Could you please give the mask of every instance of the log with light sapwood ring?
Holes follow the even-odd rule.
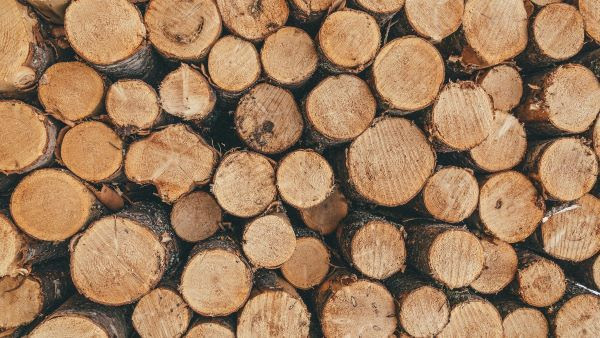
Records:
[[[578,64],[564,64],[546,73],[527,79],[525,98],[523,102],[515,111],[516,116],[525,123],[528,128],[537,133],[546,135],[577,134],[586,131],[592,124],[596,118],[600,109],[600,82],[588,68]]]
[[[575,276],[579,278],[579,280],[588,286],[597,290],[600,291],[600,254],[599,254],[576,265],[573,272]]]
[[[174,287],[167,284],[157,287],[139,300],[134,309],[131,318],[133,326],[136,331],[141,337],[148,338],[171,337],[181,337],[185,333],[192,318],[193,313]]]
[[[506,171],[493,174],[482,180],[480,187],[478,210],[474,221],[476,226],[484,232],[509,243],[516,243],[524,240],[533,233],[544,215],[545,209],[544,201],[533,184],[525,175],[515,171]]]
[[[216,170],[213,179],[211,190],[217,201],[224,211],[237,217],[248,218],[256,216],[263,212],[275,201],[277,193],[274,164],[270,159],[260,154],[248,151],[235,151],[225,155]],[[246,182],[241,186],[239,182]]]
[[[514,249],[510,244],[498,239],[481,235],[480,237],[485,259],[484,263],[484,267],[481,273],[476,280],[471,283],[469,287],[482,294],[496,294],[503,290],[513,279],[517,270],[518,260],[517,255]]]
[[[423,273],[452,289],[459,288],[469,285],[481,274],[485,260],[484,251],[479,239],[467,230],[457,227],[439,223],[432,223],[427,220],[416,219],[405,222],[405,229],[407,233],[406,246],[408,252],[407,261],[413,266]]]
[[[531,145],[523,163],[523,172],[527,173],[539,186],[545,198],[558,201],[571,201],[581,197],[592,189],[596,182],[598,171],[598,162],[595,152],[580,138],[557,138],[551,140],[539,142]],[[570,165],[567,169],[564,164]]]
[[[172,273],[179,263],[179,245],[168,221],[168,215],[162,205],[146,203],[135,203],[130,207],[112,215],[100,219],[94,222],[80,235],[72,239],[70,247],[71,254],[70,261],[72,279],[78,291],[87,298],[97,303],[114,306],[134,303],[153,289],[165,275]]]
[[[326,17],[321,26],[316,38],[319,52],[323,62],[322,66],[328,71],[336,73],[348,72],[353,73],[359,73],[372,63],[379,50],[381,37],[380,29],[375,19],[370,15],[364,12],[350,9],[345,9],[335,12]]]
[[[529,251],[521,250],[517,250],[519,262],[516,276],[510,287],[510,291],[526,304],[536,307],[547,307],[559,301],[565,293],[567,283],[565,277],[563,270],[554,262]]]
[[[372,215],[364,212],[353,212],[343,220],[341,225],[338,229],[337,236],[341,251],[348,263],[367,277],[382,280],[400,271],[404,271],[406,259],[405,234],[402,225]]]
[[[382,27],[386,23],[393,18],[394,15],[402,9],[405,2],[405,0],[385,0],[381,1],[365,0],[351,0],[352,7],[355,7],[372,15]]]
[[[246,303],[252,288],[253,270],[242,253],[237,243],[227,236],[217,236],[199,243],[194,247],[184,268],[179,286],[179,290],[187,303],[195,312],[207,317],[224,316],[236,312]]]
[[[267,36],[276,31],[286,23],[289,13],[289,9],[286,0],[264,0],[260,1],[250,0],[244,0],[240,2],[232,0],[215,0],[225,26],[232,33],[255,43],[261,41]]]
[[[569,281],[565,296],[558,302],[545,310],[548,318],[552,332],[557,338],[571,337],[594,338],[600,330],[600,296],[596,293],[590,293],[588,289]]]
[[[548,337],[549,329],[548,321],[544,315],[540,310],[526,306],[516,301],[510,300],[501,300],[494,302],[494,304],[502,316],[502,323],[504,331],[504,337],[509,338],[514,338],[526,336],[529,337],[541,338]]]
[[[64,15],[66,10],[71,0],[26,0],[28,4],[35,8],[40,15],[46,20],[54,24],[61,25],[64,23]]]
[[[397,17],[398,21],[392,27],[392,33],[398,36],[416,34],[435,43],[439,43],[444,39],[454,33],[460,27],[464,10],[464,0],[458,0],[435,1],[423,0],[405,0],[404,9]]]
[[[147,32],[140,11],[128,0],[78,0],[71,2],[65,13],[64,25],[69,42],[74,51],[98,70],[112,77],[119,78],[127,77],[132,78],[144,78],[150,75],[154,67],[154,58],[150,44],[146,40]]]
[[[400,117],[383,117],[378,120],[350,144],[346,151],[339,173],[350,188],[348,192],[362,200],[384,206],[392,207],[405,204],[417,195],[434,171],[436,160],[435,152],[423,133],[413,122]]]
[[[192,325],[187,332],[183,338],[201,338],[212,337],[231,338],[235,338],[235,328],[233,324],[229,322],[226,318],[202,318]]]
[[[240,99],[234,114],[234,123],[237,134],[249,147],[258,152],[269,154],[274,154],[283,152],[298,142],[302,134],[304,124],[302,116],[291,92],[282,88],[266,83],[259,83]]]
[[[14,100],[0,100],[0,135],[2,135],[2,142],[0,142],[0,174],[21,174],[48,165],[52,161],[56,145],[57,131],[55,124],[36,108],[20,101]]]
[[[244,227],[241,240],[244,253],[252,265],[258,268],[275,269],[279,267],[291,258],[294,253],[296,246],[296,238],[294,230],[288,217],[284,213],[278,212],[260,216],[249,222]]]
[[[600,5],[597,1],[591,0],[577,0],[576,2],[578,9],[581,14],[583,18],[587,35],[593,39],[596,43],[600,43]]]
[[[150,183],[155,185],[161,198],[167,202],[173,202],[183,195],[191,191],[194,187],[203,185],[209,182],[219,157],[219,153],[200,136],[189,127],[183,124],[174,124],[153,133],[148,137],[137,141],[130,145],[125,158],[125,173],[130,181],[142,184]]]
[[[447,294],[451,309],[449,322],[436,337],[443,338],[458,337],[463,335],[467,332],[474,336],[499,338],[503,337],[502,317],[494,305],[487,300],[465,289],[465,290],[448,291]]]
[[[127,135],[139,133],[143,134],[162,122],[164,118],[159,98],[155,89],[147,83],[138,79],[123,79],[112,84],[107,91],[105,103],[107,114],[115,128],[120,134]]]
[[[40,169],[23,178],[13,191],[10,202],[10,211],[16,225],[25,233],[39,240],[48,241],[63,241],[74,235],[89,223],[104,213],[105,209],[82,181],[66,170],[62,169]]]
[[[201,72],[186,64],[182,63],[180,67],[166,75],[160,84],[159,88],[160,100],[162,108],[168,113],[172,115],[188,121],[200,122],[206,119],[212,112],[216,104],[217,98],[215,93],[208,81]]]
[[[330,255],[329,250],[319,235],[315,232],[309,229],[302,227],[294,228],[296,236],[296,246],[293,254],[280,268],[283,276],[290,284],[299,289],[309,289],[320,284],[325,278],[329,271],[330,259]]]
[[[359,332],[366,336],[388,337],[396,330],[397,324],[394,299],[388,290],[380,283],[366,279],[360,278],[346,270],[340,269],[328,277],[328,278],[317,290],[315,294],[315,305],[324,337],[339,337],[350,336]]]
[[[509,112],[518,105],[521,100],[523,93],[523,81],[517,67],[507,64],[502,64],[477,74],[475,81],[489,94],[493,101],[494,109],[505,112]]]
[[[178,199],[174,204],[170,216],[170,220],[174,231],[178,237],[187,242],[196,242],[207,239],[216,233],[221,227],[221,223],[223,219],[223,212],[213,196],[209,193],[204,191],[195,191]]]
[[[448,322],[450,310],[447,298],[443,291],[427,283],[413,275],[398,273],[386,280],[385,284],[397,303],[397,316],[400,326],[413,337],[428,337],[433,336],[440,332]]]
[[[424,108],[432,104],[437,96],[443,84],[445,76],[444,62],[440,53],[432,44],[422,38],[411,36],[406,36],[391,41],[384,46],[375,59],[370,72],[372,86],[382,108],[401,115],[410,113]]]
[[[341,221],[347,216],[349,207],[348,202],[343,194],[336,188],[335,188],[326,200],[318,205],[307,209],[300,209],[299,212],[304,224],[309,228],[323,235],[326,235],[335,232]]]
[[[222,28],[221,16],[214,1],[206,0],[177,1],[165,0],[153,0],[148,4],[144,16],[144,20],[148,33],[149,40],[159,53],[169,59],[191,62],[200,62],[204,60],[212,46],[217,40],[221,34]]]

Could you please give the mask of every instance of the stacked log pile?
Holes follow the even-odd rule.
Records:
[[[311,0],[1,0],[0,5],[0,337],[587,337],[600,337],[600,117],[600,0]]]

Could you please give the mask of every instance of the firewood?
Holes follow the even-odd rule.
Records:
[[[511,291],[525,303],[535,307],[546,307],[558,302],[565,293],[566,287],[566,280],[563,270],[554,262],[528,251],[522,250],[517,251],[519,262],[516,277],[511,286]]]
[[[408,253],[408,262],[423,273],[452,289],[464,287],[472,283],[482,272],[485,260],[484,251],[479,239],[471,233],[464,229],[458,227],[416,219],[405,222],[405,229],[407,233],[406,245]]]
[[[204,120],[210,115],[214,108],[216,103],[216,96],[212,88],[207,80],[202,73],[186,64],[182,63],[180,67],[165,76],[160,85],[159,90],[161,105],[165,112],[185,120],[200,122]]]
[[[463,335],[467,332],[470,336],[489,337],[503,337],[503,332],[502,319],[497,309],[488,301],[466,290],[458,290],[456,291],[449,291],[448,298],[451,309],[449,322],[437,336],[441,338],[452,337],[459,337]]]
[[[453,223],[461,222],[471,215],[477,206],[479,194],[479,187],[476,179],[471,170],[453,166],[447,166],[438,169],[427,181],[419,194],[414,201],[413,206],[417,211],[444,222]]]
[[[281,267],[281,271],[284,278],[295,287],[299,289],[309,289],[320,284],[325,278],[329,271],[330,257],[329,250],[317,233],[307,228],[295,228],[296,240],[296,246],[292,255]]]
[[[400,326],[409,334],[414,337],[427,337],[436,335],[448,324],[450,310],[447,298],[443,291],[435,287],[412,275],[399,273],[386,280],[385,284],[390,291],[397,303],[397,316]]]
[[[575,276],[579,278],[579,280],[588,286],[599,291],[600,291],[600,255],[597,255],[576,265],[573,272],[574,272]]]
[[[4,310],[0,312],[0,330],[6,330],[16,328],[20,326],[28,324],[48,310],[64,301],[73,292],[73,286],[68,273],[68,265],[61,261],[57,261],[37,268],[29,275],[7,276],[0,278],[0,307]]]
[[[144,14],[144,22],[148,31],[149,40],[159,53],[169,59],[181,60],[189,62],[200,62],[204,60],[212,46],[221,34],[222,28],[221,17],[215,2],[207,0],[179,1],[175,2],[167,0],[154,0],[149,3]]]
[[[349,192],[369,202],[384,206],[398,206],[406,203],[417,195],[434,170],[436,161],[435,152],[423,133],[413,122],[402,118],[394,117],[385,117],[377,120],[374,124],[351,143],[346,152],[342,167],[339,173],[350,186]]]
[[[228,35],[218,40],[212,48],[208,57],[208,72],[213,85],[219,90],[224,99],[233,99],[239,97],[244,91],[248,89],[258,80],[261,73],[261,67],[259,55],[254,44],[234,36]]]
[[[185,333],[192,318],[192,312],[182,298],[174,288],[168,285],[158,287],[140,299],[133,311],[131,319],[133,326],[136,331],[142,338],[159,337],[181,337]]]
[[[311,1],[307,2],[303,0],[290,0],[289,2],[291,14],[294,19],[302,23],[311,23],[317,21],[327,14],[330,9],[334,5],[332,0],[319,0]]]
[[[258,42],[284,25],[288,19],[289,9],[285,0],[265,0],[261,2],[256,2],[253,0],[245,0],[242,2],[236,2],[232,0],[216,0],[224,24],[229,31],[247,40],[254,42]]]
[[[91,302],[79,295],[72,297],[64,303],[55,311],[50,315],[29,334],[28,337],[36,338],[65,336],[70,337],[125,337],[129,336],[131,329],[128,318],[129,311],[127,307],[109,307]]]
[[[510,300],[495,301],[494,304],[499,311],[502,317],[502,323],[504,331],[504,337],[509,338],[514,338],[526,336],[529,337],[541,338],[548,337],[549,329],[548,321],[542,312],[537,309],[525,306],[518,302]]]
[[[16,225],[25,233],[39,240],[48,241],[63,241],[77,233],[90,222],[99,217],[105,210],[104,208],[88,188],[74,175],[63,169],[40,169],[26,176],[17,186],[13,192],[10,203],[10,211]]]
[[[524,240],[533,233],[544,215],[545,205],[542,198],[530,180],[524,175],[515,171],[507,171],[493,174],[484,179],[481,183],[478,208],[475,223],[482,231],[509,243],[516,243]]]
[[[598,80],[588,68],[577,64],[564,64],[546,73],[527,79],[527,88],[524,101],[516,110],[517,117],[526,124],[528,128],[537,133],[548,135],[567,134],[574,134],[583,132],[589,128],[595,120],[600,108],[600,85]]]
[[[342,219],[344,219],[348,213],[349,206],[345,197],[336,187],[334,189],[327,199],[318,205],[307,209],[300,209],[299,212],[303,221],[307,227],[323,235],[327,235],[334,232],[338,227]]]
[[[133,303],[152,290],[165,275],[173,271],[179,260],[179,246],[168,222],[168,216],[162,206],[148,203],[136,203],[127,209],[95,221],[81,235],[74,238],[71,243],[71,275],[77,290],[87,298],[97,303],[114,306]]]
[[[451,151],[467,151],[482,143],[491,133],[494,116],[493,101],[480,85],[470,81],[460,81],[444,85],[432,108],[427,111],[424,117],[424,128],[434,143],[438,151],[444,152]]]
[[[296,245],[296,237],[290,221],[288,217],[283,213],[277,212],[270,214],[261,216],[247,223],[243,229],[242,240],[242,246],[245,255],[253,266],[271,269],[277,268],[290,259],[294,252]]]
[[[228,315],[237,311],[245,304],[251,293],[253,272],[249,264],[242,254],[238,244],[228,237],[224,236],[217,236],[197,244],[193,249],[183,271],[179,288],[184,299],[194,311],[202,315],[211,317]]]
[[[311,138],[315,141],[324,145],[331,145],[351,141],[365,131],[372,122],[376,112],[376,102],[366,82],[356,76],[348,74],[341,74],[327,77],[313,88],[308,95],[304,103],[304,108]]]
[[[8,0],[3,3],[3,14],[0,24],[0,48],[3,52],[3,56],[0,60],[0,97],[13,98],[23,98],[32,92],[36,87],[38,80],[47,67],[54,61],[55,57],[53,49],[43,38],[39,21],[31,9],[15,0]]]
[[[502,64],[489,69],[478,74],[475,81],[489,94],[493,101],[494,109],[508,112],[517,106],[521,100],[523,93],[523,81],[517,67],[506,64]]]
[[[237,326],[237,337],[246,338],[260,336],[287,337],[308,337],[310,320],[311,315],[302,299],[291,285],[271,271],[262,271],[258,272],[255,281],[255,286],[249,300],[239,314]]]
[[[220,206],[228,213],[238,217],[248,218],[253,217],[265,211],[270,204],[275,201],[277,193],[275,181],[275,172],[274,165],[269,158],[254,152],[244,151],[234,151],[224,156],[216,170],[213,179],[211,190]],[[239,182],[245,182],[241,186]]]
[[[344,219],[338,231],[337,235],[342,254],[349,264],[368,277],[376,279],[385,279],[399,271],[404,271],[406,258],[405,233],[401,225],[364,212],[354,212]]]
[[[382,107],[398,114],[407,114],[424,108],[432,104],[437,96],[443,84],[445,76],[444,62],[440,53],[432,44],[421,38],[408,36],[393,40],[384,45],[374,62],[370,72],[372,85]]]
[[[323,67],[329,71],[339,73],[343,72],[358,73],[365,69],[373,61],[379,50],[381,37],[380,29],[375,19],[370,15],[364,12],[350,9],[344,9],[333,13],[326,17],[321,26],[317,35],[318,49],[323,61]]]
[[[12,100],[0,100],[0,134],[2,138],[0,145],[0,173],[5,174],[16,174],[25,173],[40,167],[46,166],[51,163],[56,145],[57,131],[55,124],[36,108],[20,101]]]
[[[304,124],[302,116],[291,92],[267,83],[259,83],[241,98],[235,111],[234,120],[235,129],[240,138],[253,150],[267,154],[274,154],[283,152],[298,142],[302,134]]]
[[[591,338],[597,336],[597,332],[600,332],[600,296],[597,294],[592,294],[584,288],[576,284],[570,282],[562,300],[550,307],[546,311],[552,332],[557,338],[570,337],[576,337]]]
[[[501,240],[480,235],[485,259],[484,263],[484,267],[481,273],[476,280],[471,283],[469,287],[482,294],[496,294],[503,290],[513,279],[517,270],[518,261],[516,252],[511,245]]]
[[[549,199],[560,201],[571,201],[579,198],[590,191],[596,182],[598,171],[598,161],[594,151],[580,138],[557,138],[550,140],[536,143],[531,145],[525,158],[523,170],[538,184],[544,196]]]
[[[223,318],[215,318],[211,319],[202,319],[193,324],[186,334],[184,338],[207,338],[212,337],[231,338],[235,338],[235,329],[233,325]]]
[[[27,3],[36,9],[39,14],[46,20],[50,22],[55,24],[62,25],[64,20],[65,11],[71,0],[27,0]]]
[[[593,39],[596,43],[600,43],[600,6],[596,1],[592,0],[578,0],[573,2],[575,2],[583,18],[587,35]]]
[[[220,229],[223,218],[223,214],[222,210],[212,195],[203,191],[195,191],[178,199],[173,206],[170,216],[171,225],[178,237],[187,242],[196,242],[207,239],[213,235]]]
[[[392,30],[397,36],[407,35],[414,33],[434,43],[438,43],[458,30],[461,24],[464,10],[464,0],[447,0],[442,2],[423,0],[405,0],[404,9],[398,16],[398,22],[393,26]]]
[[[125,173],[131,181],[139,183],[150,183],[155,185],[161,198],[168,202],[173,202],[196,186],[200,186],[209,182],[213,171],[217,163],[219,155],[217,151],[206,142],[202,137],[191,130],[188,126],[181,124],[175,124],[153,133],[147,138],[137,141],[130,145],[125,158]]]
[[[351,4],[357,8],[368,13],[374,17],[380,25],[384,25],[387,22],[394,17],[394,15],[402,9],[406,0],[385,0],[381,1],[365,0],[352,0]]]
[[[324,337],[339,337],[350,336],[360,332],[365,336],[388,337],[396,330],[397,322],[394,299],[388,290],[380,283],[360,278],[345,270],[337,270],[319,287],[315,295],[315,303]]]
[[[124,79],[116,82],[111,85],[107,92],[105,105],[107,114],[113,124],[121,134],[126,135],[146,132],[161,122],[164,118],[158,96],[154,88],[144,81],[136,79]]]

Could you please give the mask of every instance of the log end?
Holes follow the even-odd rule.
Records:
[[[511,245],[498,239],[492,239],[482,238],[481,242],[484,252],[485,261],[483,270],[476,280],[471,283],[470,287],[476,291],[483,294],[496,294],[503,290],[513,279],[517,270],[518,260],[516,252]]]
[[[240,93],[249,88],[257,81],[261,73],[260,58],[255,46],[249,42],[233,36],[225,36],[218,40],[211,49],[208,58],[208,71],[213,84],[226,93],[236,94]]]
[[[160,85],[159,91],[162,108],[168,113],[184,120],[202,121],[207,118],[214,108],[217,100],[216,95],[206,78],[197,70],[186,64],[182,63],[180,67],[165,76]]]
[[[597,335],[597,332],[600,332],[600,297],[596,295],[588,294],[576,296],[570,299],[559,309],[553,322],[553,330],[557,337],[565,337],[569,336],[580,337],[587,337],[591,338]]]
[[[135,307],[131,318],[134,328],[140,336],[149,338],[156,337],[180,337],[185,333],[192,318],[192,312],[182,298],[173,290],[167,287],[159,287],[142,297]]]
[[[223,212],[213,196],[206,192],[202,191],[197,191],[182,197],[173,205],[170,217],[172,226],[175,233],[182,239],[187,242],[196,242],[207,239],[216,233],[220,228],[223,217]]]
[[[244,230],[242,241],[242,246],[245,254],[254,266],[272,269],[277,268],[290,259],[294,253],[296,245],[296,239],[294,231],[288,218],[283,214],[270,214],[256,219],[247,224]]]
[[[323,242],[317,238],[313,237],[301,237],[296,240],[296,246],[293,254],[281,267],[282,274],[287,281],[295,287],[301,289],[309,289],[320,284],[325,278],[329,271],[330,257],[329,251]]]
[[[431,286],[425,285],[412,291],[402,299],[401,305],[398,309],[398,319],[400,324],[411,336],[418,337],[434,336],[440,332],[447,324],[449,319],[450,309],[446,295],[440,290]]]
[[[41,314],[44,306],[44,296],[41,283],[32,277],[25,277],[21,276],[15,277],[6,276],[0,278],[0,308],[4,309],[0,314],[0,330],[6,330],[19,327],[33,321],[37,316]]]
[[[452,308],[449,321],[445,328],[439,333],[438,337],[444,338],[451,337],[458,337],[465,334],[465,332],[469,332],[469,335],[476,336],[494,337],[497,338],[503,337],[503,329],[501,316],[496,308],[489,302],[481,298],[476,299],[470,299],[459,303]]]
[[[445,38],[449,36],[459,28],[461,23],[464,10],[464,1],[458,0],[452,0],[439,2],[424,0],[405,0],[405,11],[408,22],[417,34],[435,42],[440,42]]]
[[[445,167],[433,174],[426,183],[421,193],[423,197],[423,205],[428,214],[439,220],[450,223],[457,223],[462,221],[471,215],[477,206],[479,194],[479,187],[476,179],[472,172],[466,169],[457,167]]]
[[[299,210],[302,219],[307,227],[323,235],[326,235],[335,232],[341,220],[347,216],[349,207],[346,198],[338,189],[334,189],[327,199],[318,205],[307,209],[303,209]]]
[[[555,263],[549,260],[540,258],[519,269],[516,278],[518,285],[518,293],[521,299],[528,304],[537,307],[547,307],[559,301],[565,293],[566,287],[566,283],[565,276],[561,268]]]
[[[532,31],[533,35],[531,38],[542,55],[556,61],[560,61],[568,59],[572,57],[580,51],[583,46],[585,34],[583,17],[575,7],[564,3],[555,3],[544,6],[536,15],[532,23]]]
[[[427,255],[430,269],[434,278],[452,289],[463,287],[468,285],[474,281],[480,274],[484,266],[485,258],[483,248],[479,239],[469,232],[465,230],[457,229],[453,229],[444,232],[435,238],[428,252],[422,254]]]
[[[522,307],[513,311],[504,317],[503,322],[504,336],[508,338],[516,338],[525,335],[528,337],[548,337],[549,331],[548,322],[543,313],[538,310],[533,308]]]
[[[492,68],[476,79],[481,86],[492,98],[494,109],[506,112],[510,111],[518,105],[521,100],[523,93],[523,82],[518,70],[516,67],[509,65],[503,64]]]
[[[158,96],[154,88],[142,80],[132,79],[124,79],[113,83],[106,94],[106,111],[112,122],[117,127],[123,129],[130,129],[134,132],[148,130],[155,126],[159,121],[161,116],[161,109]]]

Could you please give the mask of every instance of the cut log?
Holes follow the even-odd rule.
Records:
[[[385,287],[377,282],[359,278],[355,275],[345,270],[337,270],[320,286],[315,295],[315,303],[324,337],[338,337],[351,336],[360,331],[363,336],[382,337],[388,337],[396,330],[397,324],[396,311],[393,297]]]
[[[582,16],[585,25],[585,29],[588,36],[592,38],[596,43],[600,43],[600,5],[597,1],[591,0],[578,0],[575,1]]]
[[[502,64],[480,73],[476,77],[476,82],[489,94],[493,101],[494,109],[505,112],[509,112],[518,105],[521,100],[523,93],[523,82],[518,70],[516,67],[506,64]]]
[[[313,88],[308,95],[304,103],[304,108],[311,138],[315,141],[324,145],[331,145],[351,141],[365,131],[372,122],[376,112],[376,102],[366,82],[356,76],[347,74],[327,77]]]
[[[427,111],[424,117],[424,128],[436,146],[437,150],[441,152],[470,150],[483,142],[491,133],[494,117],[494,109],[492,99],[480,85],[470,81],[451,82],[444,86],[431,109]]]
[[[254,45],[249,42],[233,36],[229,35],[218,40],[212,48],[208,57],[208,70],[211,80],[211,84],[221,91],[220,94],[226,99],[233,99],[239,97],[244,91],[248,89],[258,80],[261,73],[261,67],[259,55]]]
[[[544,196],[548,199],[560,201],[570,201],[580,198],[591,190],[596,182],[598,171],[598,160],[593,150],[580,138],[558,138],[551,140],[536,143],[530,146],[524,162],[523,170],[538,184]]]
[[[441,338],[458,337],[463,336],[467,331],[469,336],[488,337],[493,337],[498,338],[503,337],[503,330],[502,319],[497,309],[488,301],[466,290],[449,291],[448,297],[451,309],[449,322],[437,336]]]
[[[345,197],[338,189],[335,188],[326,200],[318,205],[307,209],[303,209],[299,210],[300,216],[307,227],[323,235],[327,235],[334,232],[338,227],[342,219],[346,217],[349,208],[348,203]]]
[[[479,187],[476,179],[471,170],[453,166],[441,167],[428,179],[423,188],[413,203],[413,208],[424,215],[429,216],[444,222],[453,223],[461,222],[471,215],[477,206],[479,194]]]
[[[140,299],[135,307],[131,318],[133,326],[137,333],[143,338],[180,337],[184,335],[192,318],[193,313],[185,302],[174,288],[166,285],[158,287]]]
[[[286,23],[289,13],[289,9],[285,0],[265,0],[260,2],[256,2],[252,0],[245,0],[242,2],[238,2],[231,0],[216,0],[224,24],[229,31],[247,40],[254,42],[262,41],[265,37],[276,31]]]
[[[135,79],[118,80],[110,86],[106,95],[106,111],[111,121],[120,133],[126,135],[138,133],[144,133],[151,129],[163,120],[163,116],[158,96],[154,88],[144,81]]]
[[[226,320],[222,318],[216,319],[202,319],[197,321],[188,331],[185,336],[185,338],[208,338],[212,337],[229,338],[235,338],[235,330],[233,325]]]
[[[423,273],[442,283],[451,289],[464,287],[472,283],[482,272],[485,261],[484,250],[478,238],[463,228],[421,220],[405,221],[405,229],[407,233],[406,245],[408,252],[408,262]]]
[[[598,80],[588,68],[577,64],[564,64],[545,74],[535,76],[527,80],[527,88],[524,101],[515,111],[520,120],[525,122],[528,128],[537,133],[549,135],[582,133],[590,127],[596,118],[600,109],[600,85]]]
[[[170,217],[172,228],[179,238],[187,242],[196,242],[207,239],[213,235],[220,229],[223,218],[223,214],[222,210],[212,195],[203,191],[196,191],[180,198],[173,206]]]
[[[39,240],[48,241],[63,241],[74,235],[89,223],[101,215],[105,210],[92,193],[80,180],[66,170],[58,169],[42,169],[34,172],[24,178],[17,186],[13,192],[10,203],[10,211],[16,225],[25,233]]]
[[[464,11],[464,0],[458,0],[434,1],[422,0],[405,0],[404,10],[398,16],[399,21],[392,27],[392,32],[396,35],[400,36],[412,34],[416,34],[434,43],[438,43],[458,30],[461,24]]]
[[[44,19],[54,24],[61,25],[63,24],[65,12],[67,7],[72,0],[27,0],[27,3],[33,7]]]
[[[78,0],[71,2],[65,13],[64,25],[69,42],[74,51],[82,58],[91,64],[98,70],[114,78],[128,77],[133,78],[147,78],[154,68],[154,59],[150,45],[146,40],[146,31],[140,11],[133,4],[126,0]]]
[[[129,311],[127,307],[109,307],[94,303],[87,300],[79,294],[72,297],[68,300],[49,316],[31,332],[28,336],[34,338],[57,337],[97,337],[108,338],[125,337],[129,336],[131,329],[128,318]]]
[[[412,275],[399,273],[386,280],[385,284],[393,296],[397,304],[397,317],[400,325],[411,337],[429,337],[434,336],[440,332],[448,323],[450,310],[447,298],[443,291],[431,285]]]
[[[406,0],[382,0],[384,1],[376,0],[352,0],[351,3],[354,7],[366,12],[374,17],[380,25],[383,25],[391,19],[395,14],[401,10]]]
[[[64,301],[73,291],[73,286],[68,273],[68,265],[62,261],[55,262],[38,267],[29,275],[7,276],[0,278],[0,308],[4,309],[0,313],[0,330],[6,330],[16,328],[30,323],[39,316],[43,315],[46,311]]]
[[[242,246],[245,255],[253,266],[260,268],[274,269],[277,268],[290,259],[294,253],[296,246],[296,237],[289,219],[284,213],[273,213],[256,218],[245,225],[242,236]]]
[[[600,255],[596,255],[596,256],[586,260],[576,265],[573,272],[576,277],[588,286],[599,291],[600,291]]]
[[[184,120],[200,122],[206,119],[214,109],[217,99],[214,91],[207,80],[202,73],[186,64],[182,63],[180,67],[166,75],[162,81],[159,89],[161,105],[164,110],[168,113]],[[211,1],[204,0],[206,3]]]
[[[202,137],[191,130],[188,126],[181,124],[175,124],[153,133],[148,137],[131,144],[126,155],[125,164],[125,172],[130,181],[142,184],[150,183],[155,185],[161,198],[167,202],[173,202],[183,195],[191,191],[194,187],[203,185],[209,182],[219,157],[219,153],[205,141]]]
[[[541,311],[530,307],[525,306],[515,301],[507,300],[502,300],[494,303],[494,304],[499,311],[502,317],[502,323],[504,331],[504,337],[509,338],[516,338],[525,336],[534,338],[541,338],[548,337],[549,331],[549,327],[547,319]]]
[[[265,211],[270,204],[275,201],[277,193],[275,181],[275,170],[273,164],[270,159],[260,154],[247,151],[234,151],[224,156],[216,170],[211,188],[212,192],[220,206],[228,213],[238,217],[249,218],[257,215]],[[239,182],[245,182],[241,186]]]
[[[287,90],[266,83],[262,83],[257,85],[241,98],[235,111],[234,122],[236,131],[240,138],[253,150],[267,154],[274,154],[283,152],[298,142],[302,134],[304,124],[302,116],[291,92]]]
[[[516,252],[511,245],[501,240],[494,238],[480,236],[485,259],[484,263],[484,267],[481,273],[476,280],[471,283],[469,287],[482,294],[496,294],[503,290],[513,279],[517,270],[518,261]]]
[[[38,80],[46,69],[55,59],[54,51],[43,38],[38,20],[31,9],[15,0],[8,0],[3,3],[3,15],[0,21],[0,48],[3,52],[0,58],[0,97],[17,98],[28,96],[35,88]]]
[[[392,117],[385,117],[378,120],[368,129],[351,143],[346,152],[343,165],[339,173],[350,186],[350,193],[357,196],[366,201],[380,205],[392,207],[404,204],[416,196],[434,171],[436,160],[435,152],[423,133],[413,122],[402,118]]]
[[[484,232],[509,243],[516,243],[524,240],[533,233],[544,215],[545,209],[544,201],[530,180],[521,173],[514,171],[506,171],[500,173],[492,174],[482,181],[479,196],[479,205],[475,225]]]
[[[177,1],[163,0],[156,0],[150,2],[144,15],[144,20],[148,33],[149,40],[159,53],[169,59],[180,60],[191,62],[200,62],[204,60],[212,46],[221,35],[222,27],[221,17],[215,2],[208,0]]]
[[[97,303],[114,306],[133,303],[152,290],[165,275],[173,272],[179,261],[179,246],[168,222],[168,216],[161,205],[146,203],[136,203],[129,208],[110,216],[105,217],[91,224],[89,228],[71,242],[71,275],[77,290],[87,298]]]
[[[553,335],[559,338],[568,337],[595,338],[600,331],[600,296],[597,294],[592,294],[584,288],[573,283],[569,283],[567,291],[564,298],[552,307],[548,308],[546,312],[549,320]]]
[[[380,29],[375,19],[370,15],[364,12],[350,9],[344,9],[333,13],[327,16],[323,22],[316,37],[324,68],[330,72],[339,73],[345,72],[356,73],[360,72],[370,65],[379,50],[381,37]]]
[[[566,280],[562,269],[554,262],[528,251],[517,250],[519,262],[516,277],[511,286],[511,291],[525,303],[537,307],[547,307],[559,301],[565,293],[566,287]]]
[[[69,170],[84,180],[92,182],[107,182],[113,180],[122,174],[122,169],[124,153],[124,146],[123,142],[116,132],[106,125],[100,122],[94,121],[87,121],[79,124],[74,127],[67,130],[64,134],[60,143],[60,159]]]
[[[404,270],[406,258],[405,233],[401,225],[364,212],[354,212],[343,220],[341,226],[338,230],[337,237],[342,254],[348,263],[366,276],[375,279],[385,279],[398,272]]]
[[[318,55],[312,38],[303,30],[295,27],[283,27],[266,38],[260,52],[261,60],[265,74],[269,79],[282,86],[293,88],[301,86],[315,73],[318,63]]]
[[[194,247],[184,268],[179,289],[184,299],[194,311],[202,315],[211,317],[228,315],[237,311],[245,304],[250,294],[252,287],[253,270],[242,254],[238,244],[228,237],[224,236],[217,236],[205,241],[201,242]]]
[[[40,167],[48,165],[52,161],[56,143],[57,134],[57,130],[53,122],[45,116],[37,109],[20,101],[12,100],[2,101],[0,103],[0,133],[2,140],[0,143],[0,174],[16,174],[25,173]]]
[[[255,279],[255,287],[250,298],[238,316],[237,337],[246,338],[259,336],[286,337],[298,338],[303,337],[308,337],[311,315],[302,299],[291,285],[271,271],[262,271],[258,273]]]
[[[276,182],[279,194],[283,201],[298,209],[304,209],[313,207],[325,201],[332,191],[334,187],[335,179],[333,170],[325,158],[315,151],[310,149],[301,149],[289,153],[282,158],[279,163],[276,174]]]
[[[432,104],[439,92],[443,84],[445,76],[444,62],[440,53],[432,44],[421,38],[413,36],[408,36],[393,40],[386,44],[376,58],[371,69],[371,81],[375,92],[383,109],[389,110],[397,114],[407,114],[424,108]]]
[[[319,235],[315,232],[306,228],[295,228],[296,240],[296,246],[293,254],[281,267],[281,271],[284,278],[295,287],[299,289],[309,289],[320,284],[325,278],[329,271],[330,259],[330,254],[328,249]]]
[[[319,20],[328,13],[333,4],[333,0],[317,0],[313,1],[295,0],[290,0],[289,2],[291,13],[294,19],[302,23],[312,23]]]

